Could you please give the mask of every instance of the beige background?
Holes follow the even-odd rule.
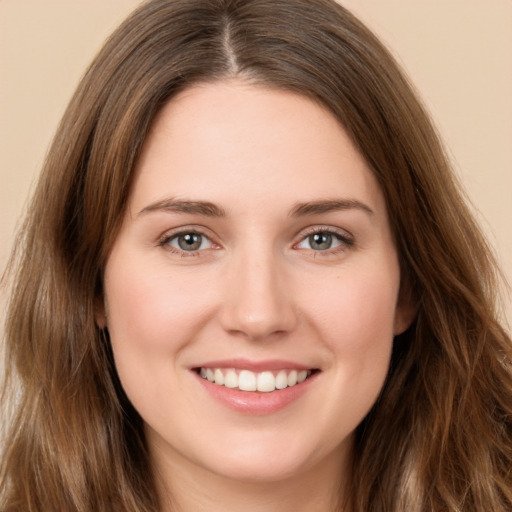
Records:
[[[508,277],[512,280],[512,0],[344,0],[343,4],[350,8],[375,30],[399,58],[427,104],[452,154],[455,165]],[[4,267],[13,239],[14,231],[59,119],[81,75],[103,40],[140,0],[0,0],[0,270]],[[509,295],[506,301],[506,316],[512,324],[512,303]]]

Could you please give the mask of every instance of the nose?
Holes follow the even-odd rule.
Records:
[[[224,302],[220,315],[223,328],[232,335],[241,336],[253,341],[260,341],[285,335],[294,330],[297,324],[298,316],[292,296],[293,292],[290,286],[290,280],[277,258],[269,252],[258,251],[258,253],[246,254],[241,254],[230,263],[227,273]]]

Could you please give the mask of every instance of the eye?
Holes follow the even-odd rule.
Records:
[[[194,252],[206,249],[212,248],[213,244],[209,238],[199,232],[189,231],[174,234],[166,237],[161,241],[161,245],[182,252]]]
[[[296,246],[297,248],[318,251],[327,251],[335,249],[342,246],[348,247],[353,245],[353,240],[347,235],[325,229],[320,229],[306,235]]]

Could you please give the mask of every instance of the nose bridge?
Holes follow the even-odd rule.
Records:
[[[226,290],[227,295],[223,313],[224,328],[230,332],[242,334],[253,340],[262,339],[276,333],[282,334],[293,329],[296,322],[296,317],[289,286],[283,267],[283,262],[270,243],[263,243],[257,239],[242,246],[235,253],[227,271],[229,275],[227,280],[229,284]]]

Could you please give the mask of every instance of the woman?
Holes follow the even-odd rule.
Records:
[[[433,128],[396,64],[375,37],[343,8],[327,0],[215,0],[154,0],[143,5],[109,39],[80,84],[55,138],[12,261],[13,291],[6,322],[8,391],[15,399],[2,465],[1,504],[4,511],[39,510],[115,511],[222,510],[464,511],[512,509],[512,409],[511,341],[495,316],[495,263],[459,192]]]

